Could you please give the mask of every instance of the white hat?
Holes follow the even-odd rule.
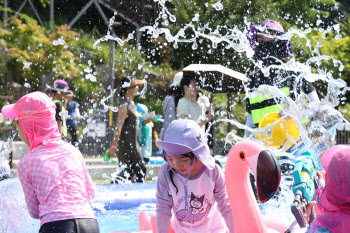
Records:
[[[179,72],[175,74],[173,82],[170,84],[170,88],[171,87],[179,86],[183,76],[183,72]]]

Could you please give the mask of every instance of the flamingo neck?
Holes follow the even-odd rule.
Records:
[[[227,174],[226,179],[226,184],[229,197],[231,205],[233,210],[236,230],[236,233],[256,232],[263,233],[267,232],[266,227],[252,189],[249,177],[249,165],[247,161],[243,162],[236,156],[229,157],[225,168],[226,172],[232,171],[231,175]]]

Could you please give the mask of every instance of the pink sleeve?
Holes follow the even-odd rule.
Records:
[[[86,190],[90,200],[94,199],[95,197],[95,187],[90,176],[86,170],[86,175],[85,173],[86,179]]]
[[[324,186],[324,182],[321,178],[319,181],[319,186],[316,192],[315,197],[316,204],[318,208],[321,212],[322,214],[323,210],[323,209],[320,202],[321,198],[325,185]]]
[[[29,213],[32,218],[39,219],[39,204],[40,204],[35,193],[34,189],[29,181],[25,171],[26,170],[22,168],[22,163],[19,163],[17,170],[19,179],[22,185],[23,190],[24,194],[25,200],[27,207]]]
[[[87,170],[86,166],[85,161],[82,155],[81,156],[81,160],[84,173],[85,179],[85,184],[87,195],[88,193],[89,200],[91,200],[95,198],[95,187],[91,178]]]

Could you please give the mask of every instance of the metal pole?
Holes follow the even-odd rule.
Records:
[[[90,0],[79,13],[79,14],[74,17],[72,21],[67,25],[70,27],[72,27],[76,22],[87,10],[95,1],[96,0]]]
[[[47,78],[45,74],[42,74],[41,81],[41,91],[45,93],[46,90]]]
[[[110,89],[110,95],[112,96],[109,100],[110,107],[114,105],[114,96],[111,95],[113,95],[114,87],[114,78],[115,80],[114,73],[114,65],[115,47],[115,41],[111,40],[110,43],[110,64],[109,71]],[[113,112],[114,111],[110,110],[109,119],[109,126],[112,126],[113,120]]]
[[[45,27],[44,24],[41,19],[34,5],[31,0],[28,0],[28,1],[32,8],[38,20],[42,27]]]
[[[7,23],[8,17],[7,10],[8,4],[8,0],[4,0],[4,28],[7,29]]]
[[[232,98],[233,98],[232,93],[227,93],[228,100],[227,103],[227,119],[231,119],[231,114],[232,116],[231,112]],[[227,133],[231,132],[232,128],[232,124],[230,123],[228,123],[227,129]]]
[[[96,6],[96,7],[104,21],[107,26],[109,27],[109,21],[107,17],[99,4],[98,1],[95,0],[94,2]],[[117,36],[116,35],[111,25],[110,27],[110,31],[111,31],[113,36]]]
[[[15,15],[15,19],[17,17],[20,12],[21,12],[27,1],[28,0],[25,0],[21,5],[17,11]]]
[[[140,30],[139,31],[140,27],[138,26],[136,26],[136,41],[137,45],[139,45],[141,41],[141,36],[142,34]]]
[[[50,0],[50,25],[51,29],[54,29],[54,0]]]
[[[110,43],[110,74],[109,73],[110,79],[110,91],[111,95],[114,90],[114,78],[115,80],[114,73],[114,65],[115,49],[115,41],[111,40]],[[110,99],[110,103],[112,106],[113,102],[113,98]]]
[[[109,70],[110,88],[110,95],[112,96],[109,100],[109,105],[112,106],[114,105],[114,98],[113,94],[114,88],[114,78],[115,80],[114,74],[115,74],[114,70],[114,66],[115,48],[115,41],[111,40],[110,43],[110,65]],[[112,126],[113,124],[113,112],[110,108],[109,113],[109,122],[108,126],[109,130],[108,129],[109,134],[108,138],[109,140],[108,144],[110,145],[112,143],[114,132],[114,130]],[[119,91],[115,92],[118,93],[118,92]]]

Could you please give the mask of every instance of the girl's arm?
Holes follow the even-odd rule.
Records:
[[[217,165],[216,165],[215,169],[217,173],[216,176],[214,192],[215,199],[217,203],[217,207],[220,212],[222,215],[225,221],[230,233],[235,232],[235,228],[233,212],[229,200],[226,190],[224,174],[221,168]]]
[[[125,105],[121,105],[119,108],[117,120],[116,126],[113,138],[112,145],[107,154],[109,157],[113,157],[115,155],[117,148],[121,132],[122,129],[126,118],[127,118],[127,106]]]
[[[166,178],[167,168],[166,163],[164,163],[159,172],[157,182],[157,190],[156,195],[157,199],[156,204],[156,214],[157,232],[160,233],[168,233],[170,224],[170,221],[172,216],[171,209],[173,206],[173,201],[172,197],[169,192],[169,187],[168,182]]]
[[[86,192],[88,196],[88,199],[91,200],[95,198],[95,194],[96,190],[92,180],[87,170],[87,168],[85,162],[85,161],[82,155],[79,150],[80,156],[80,160],[82,164],[84,176],[85,182],[85,186]]]
[[[25,169],[22,168],[22,163],[19,163],[17,170],[18,172],[18,176],[23,188],[25,200],[27,207],[29,213],[32,218],[39,219],[39,204],[40,204],[35,193],[34,189],[28,179],[26,174]]]

